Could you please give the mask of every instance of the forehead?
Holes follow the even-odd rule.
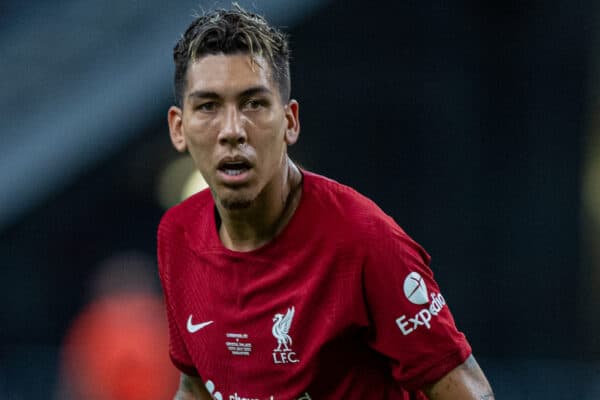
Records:
[[[253,58],[247,54],[240,54],[230,55],[218,54],[204,56],[189,64],[187,74],[187,93],[198,91],[208,91],[217,93],[223,96],[234,95],[243,91],[250,87],[261,85],[266,87],[274,93],[276,93],[271,76],[270,66],[263,57],[258,56]]]

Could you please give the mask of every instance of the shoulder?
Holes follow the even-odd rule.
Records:
[[[170,231],[184,229],[200,222],[209,215],[213,205],[212,197],[209,190],[206,189],[192,196],[175,206],[167,210],[161,219],[159,226],[159,237],[163,234],[169,234]]]
[[[355,189],[329,178],[305,171],[306,189],[313,200],[324,213],[323,218],[332,219],[342,227],[355,229],[369,236],[378,232],[386,232],[393,231],[404,232],[394,220],[387,214],[372,200]]]
[[[373,201],[353,188],[330,179],[313,173],[305,173],[307,181],[306,189],[310,191],[313,201],[319,203],[323,215],[319,215],[319,222],[328,221],[330,226],[336,226],[335,230],[344,237],[350,237],[354,243],[367,250],[371,257],[382,258],[394,254],[412,258],[417,258],[429,263],[430,257],[426,251],[412,238],[405,231],[392,217],[387,214]]]
[[[365,216],[375,216],[376,214],[383,213],[379,207],[371,200],[353,188],[326,177],[305,171],[306,189],[318,201],[321,206],[326,207],[332,211],[338,211],[346,215],[351,214],[358,213]]]
[[[162,217],[158,227],[157,236],[157,243],[159,262],[166,261],[172,257],[168,255],[186,250],[185,247],[189,245],[188,240],[189,237],[198,238],[197,242],[203,244],[205,237],[214,206],[213,200],[209,190],[204,190],[194,195],[177,205],[167,210]]]

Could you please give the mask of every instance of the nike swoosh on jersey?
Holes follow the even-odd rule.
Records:
[[[192,321],[192,315],[190,315],[187,322],[187,329],[189,333],[194,333],[213,323],[213,321],[208,321],[197,324],[193,324]]]

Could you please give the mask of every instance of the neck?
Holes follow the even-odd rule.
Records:
[[[273,182],[271,190],[264,190],[249,208],[241,210],[225,210],[217,203],[217,208],[221,221],[219,229],[219,235],[223,245],[231,250],[240,251],[250,251],[262,246],[275,238],[285,227],[293,215],[299,203],[301,195],[301,183],[302,177],[300,171],[288,158],[283,173],[280,178]]]

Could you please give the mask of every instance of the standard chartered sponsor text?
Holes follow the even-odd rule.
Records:
[[[237,392],[229,396],[229,400],[264,400],[262,399],[251,397],[244,397],[240,396]],[[308,393],[309,392],[305,392],[299,397],[295,400],[312,400],[312,399]],[[278,400],[278,397],[271,395],[265,400]]]

